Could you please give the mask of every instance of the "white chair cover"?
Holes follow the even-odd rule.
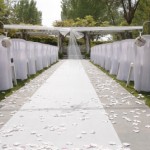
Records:
[[[52,46],[51,51],[51,62],[52,64],[56,62],[57,60],[56,61],[56,56],[58,52],[57,47],[56,46]]]
[[[112,55],[113,50],[112,49],[112,43],[108,43],[107,45],[106,43],[106,47],[105,52],[106,52],[105,57],[105,70],[110,71],[111,67]]]
[[[27,52],[26,41],[21,39],[12,39],[12,43],[14,56],[14,62],[16,70],[16,77],[17,79],[21,79],[22,80],[27,79],[27,73],[28,75],[27,67],[27,63],[28,61],[27,56]]]
[[[11,68],[12,78],[14,82],[15,85],[17,85],[16,71],[15,64],[14,63],[14,59],[15,55],[14,57],[14,52],[12,40],[10,40],[11,44],[11,45],[8,49],[8,55],[10,62]]]
[[[12,43],[11,47],[7,48],[4,48],[1,43],[1,39],[0,42],[0,72],[1,70],[0,77],[0,90],[5,90],[9,89],[13,87],[12,81],[13,79],[12,78],[16,79],[20,79],[22,80],[27,79],[27,74],[35,74],[37,70],[38,71],[43,69],[43,67],[47,67],[52,64],[58,61],[58,47],[56,46],[48,45],[35,42],[31,42],[20,39],[12,39],[11,42]],[[12,65],[13,67],[15,72],[12,73]]]
[[[106,50],[105,52],[106,48],[106,44],[102,44],[100,45],[101,47],[100,52],[101,50],[100,55],[100,59],[99,57],[100,61],[100,66],[104,68],[105,66],[105,54]]]
[[[96,54],[95,56],[96,50],[96,46],[95,46],[91,48],[91,51],[90,58],[93,63],[95,63],[95,58]]]
[[[134,88],[138,91],[144,91],[149,92],[150,90],[150,35],[148,36],[144,36],[145,39],[146,37],[146,44],[142,47],[136,47],[136,54],[134,68]]]
[[[56,49],[56,62],[57,62],[59,58],[58,55],[58,47],[56,46],[55,45]]]
[[[47,61],[49,67],[51,64],[51,47],[52,46],[48,45],[47,50]]]
[[[120,62],[119,69],[117,77],[118,81],[119,80],[127,81],[128,77],[128,75],[130,67],[131,62],[134,62],[135,52],[135,47],[134,40],[132,39],[129,39],[121,41],[122,52],[120,58]],[[133,79],[133,74],[132,72],[131,79]]]
[[[119,74],[118,73],[119,66],[121,53],[122,51],[121,46],[121,42],[119,41],[115,42],[112,44],[112,61],[111,65],[110,74],[115,75]]]
[[[51,55],[50,56],[51,64],[55,63],[54,62],[53,53],[53,46],[51,46],[50,51]]]
[[[35,43],[35,53],[36,67],[37,72],[38,71],[43,69],[42,55],[42,47],[43,47],[41,43]]]
[[[92,63],[93,61],[94,57],[93,59],[94,55],[94,47],[92,47],[91,50],[90,55],[90,59]]]
[[[58,47],[54,46],[54,64],[57,60],[57,48]]]
[[[150,39],[150,35],[142,35],[142,37],[144,37],[146,39]]]
[[[28,61],[29,73],[30,75],[35,74],[36,74],[36,70],[35,59],[35,43],[33,42],[29,42],[28,40],[27,45],[27,55]]]
[[[95,46],[91,48],[91,52],[90,57],[91,61],[94,63],[95,51]]]
[[[1,44],[1,39],[0,41],[0,90],[7,90],[13,87],[12,80],[12,75],[11,71],[10,60],[8,55],[8,51],[6,47],[5,49]]]
[[[99,45],[95,46],[95,64],[100,65],[100,57],[101,51],[101,47],[102,46]]]
[[[46,44],[42,44],[43,48],[42,46],[42,61],[44,69],[46,67],[48,67],[48,55],[47,57],[48,45]]]

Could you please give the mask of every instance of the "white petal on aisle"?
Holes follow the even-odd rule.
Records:
[[[46,149],[50,148],[54,150],[56,149],[65,150],[78,149],[82,150],[89,149],[99,150],[100,149],[108,149],[117,150],[121,149],[121,144],[120,140],[111,123],[91,83],[85,72],[81,63],[79,60],[68,60],[60,66],[54,73],[37,91],[31,98],[31,101],[25,104],[3,127],[0,131],[0,147],[7,148],[16,148],[14,147],[25,149]]]

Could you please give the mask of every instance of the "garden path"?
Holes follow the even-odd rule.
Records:
[[[98,150],[102,149],[103,150],[107,149],[114,150],[133,149],[137,150],[143,148],[146,150],[150,145],[144,141],[144,137],[146,137],[148,142],[150,137],[149,131],[150,111],[142,102],[135,98],[126,91],[113,80],[87,61],[88,60],[64,60],[58,67],[38,89],[32,96],[28,96],[28,100],[15,112],[11,112],[12,117],[1,127],[0,134],[0,149],[19,150],[46,150],[50,149],[55,150],[55,149],[62,150],[84,150],[89,149]],[[2,115],[9,109],[4,106],[0,111],[1,118],[6,117]]]

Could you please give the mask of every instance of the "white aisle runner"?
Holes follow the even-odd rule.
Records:
[[[90,149],[99,150],[110,149],[114,150],[121,149],[121,144],[120,140],[117,135],[104,110],[102,105],[89,79],[84,70],[83,66],[79,60],[66,60],[49,78],[37,91],[31,98],[31,101],[27,103],[6,123],[0,131],[0,149],[23,150],[56,150],[54,149],[63,150],[83,150]]]

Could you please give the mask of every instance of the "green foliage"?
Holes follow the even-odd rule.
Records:
[[[150,0],[141,0],[138,7],[136,12],[135,15],[134,19],[133,20],[133,24],[143,25],[144,22],[149,20],[150,21]],[[150,34],[150,23],[149,24],[145,24],[144,29],[144,33],[147,34],[145,33],[149,34],[148,33]]]
[[[84,57],[85,55],[85,59],[90,59],[90,53],[85,53]]]
[[[91,27],[96,25],[97,23],[92,16],[85,16],[83,19],[79,18],[74,19],[76,20],[70,19],[62,21],[57,21],[53,23],[55,24],[52,24],[56,27],[83,27],[81,26],[87,27],[85,26]]]
[[[83,19],[79,18],[76,19],[74,25],[77,27],[82,27],[80,26],[87,27],[87,26],[91,27],[96,25],[96,22],[93,17],[89,15],[90,16],[85,16]]]
[[[112,41],[91,41],[91,47],[94,47],[92,46],[103,44],[110,43]]]
[[[55,21],[53,24],[53,26],[58,27],[70,27],[74,26],[74,22],[75,23],[73,19],[67,19],[69,20],[59,21]]]
[[[41,24],[41,20],[42,14],[41,12],[37,10],[36,6],[36,2],[33,0],[21,0],[16,4],[15,5],[13,10],[15,14],[15,15],[13,19],[14,19],[15,23],[20,23],[31,24],[35,25],[36,24]]]
[[[128,24],[124,19],[120,24],[120,26],[128,26]]]
[[[57,46],[57,38],[52,36],[31,36],[29,37],[28,38],[29,42],[30,41],[43,43],[52,45]]]
[[[105,21],[101,23],[101,26],[104,27],[110,26],[110,23],[107,21]]]
[[[99,19],[100,14],[104,14],[105,13],[104,0],[62,0],[62,17],[63,21],[65,19],[70,19],[83,18],[88,15],[89,15],[93,16],[95,20]]]
[[[83,20],[79,20],[84,18],[87,16],[92,16],[96,21],[96,25],[100,26],[115,25],[130,25],[134,24],[138,25],[142,25],[143,21],[150,20],[150,0],[102,0],[62,0],[62,6],[61,4],[62,10],[61,14],[62,16],[62,20],[66,20],[71,19],[75,20],[75,24],[72,26],[78,26],[83,24],[87,25],[86,24]],[[109,22],[106,24],[104,23]],[[81,19],[76,19],[79,18]]]
[[[59,55],[59,59],[63,59],[64,54],[59,52],[58,55]]]
[[[123,15],[123,16],[129,26],[131,24],[134,18],[134,16],[139,5],[140,1],[141,0],[133,0],[135,1],[131,0],[121,0],[120,4],[121,2],[121,4]]]
[[[104,2],[105,6],[103,6],[107,8],[106,9],[104,16],[101,18],[103,18],[101,22],[105,22],[105,21],[109,22],[110,25],[117,25],[121,22],[122,18],[122,14],[120,10],[121,6],[120,5],[120,0],[105,0],[105,4]]]
[[[4,0],[0,0],[0,17],[2,18],[5,13],[4,14],[5,8]]]
[[[4,0],[0,0],[0,28],[4,27],[3,26],[3,23],[7,22],[6,21],[5,17],[7,16],[7,8],[4,2]]]
[[[120,4],[119,2],[121,1],[117,0],[62,0],[62,13],[61,11],[62,16],[62,20],[74,19],[75,21],[77,18],[81,18],[82,19],[86,17],[87,16],[92,16],[96,21],[96,25],[101,25],[103,21],[104,23],[105,21],[109,22],[109,24],[113,25],[117,25],[120,21],[121,15],[119,11]]]

